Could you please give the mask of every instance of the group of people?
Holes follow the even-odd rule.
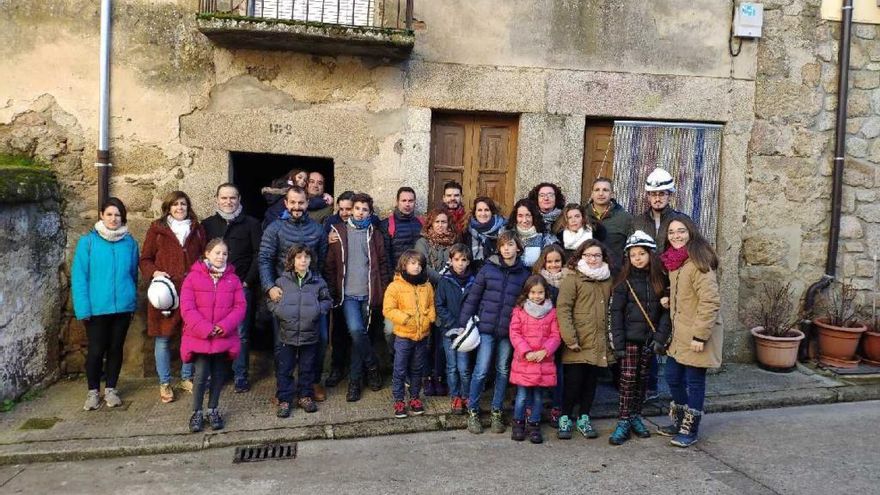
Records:
[[[441,204],[420,216],[415,213],[416,193],[411,187],[399,188],[392,214],[380,220],[369,194],[345,191],[334,200],[324,193],[324,176],[295,169],[262,191],[269,203],[263,223],[243,212],[237,187],[229,183],[217,187],[215,214],[200,223],[185,192],[171,192],[162,203],[162,216],[150,226],[141,251],[126,229],[126,209],[117,197],[101,206],[99,222],[78,243],[71,272],[75,315],[86,323],[88,341],[86,410],[122,404],[116,388],[125,336],[134,309],[138,267],[145,278],[167,277],[180,295],[178,309],[148,307],[148,334],[154,338],[160,400],[167,403],[176,399],[171,384],[170,340],[181,334],[181,387],[194,393],[190,431],[201,431],[206,420],[213,429],[224,428],[218,402],[231,359],[235,393],[248,392],[249,337],[257,301],[264,297],[273,317],[277,417],[288,417],[295,406],[313,413],[331,388],[348,378],[347,402],[360,401],[366,387],[378,392],[384,385],[377,346],[386,346],[392,361],[392,415],[401,418],[424,413],[423,395],[450,395],[452,413],[466,415],[469,432],[482,433],[480,396],[491,381],[490,429],[504,433],[503,404],[509,382],[517,386],[511,426],[513,440],[543,442],[540,426],[545,399],[550,401],[550,420],[560,439],[570,439],[575,430],[590,439],[599,436],[589,417],[600,374],[611,367],[619,390],[619,420],[608,440],[614,445],[650,434],[640,415],[649,388],[656,390],[656,355],[666,355],[666,378],[671,392],[670,425],[657,430],[683,448],[696,442],[703,409],[706,369],[719,366],[722,346],[716,254],[690,218],[668,205],[676,185],[668,172],[658,168],[649,175],[645,187],[650,209],[634,217],[615,202],[611,180],[596,178],[587,204],[566,203],[560,186],[541,182],[504,217],[491,197],[476,197],[469,212],[464,209],[461,184],[445,183]],[[478,343],[462,347],[462,338],[478,331]],[[330,370],[323,382],[326,350],[330,349]],[[102,372],[106,379],[103,398],[99,392]]]

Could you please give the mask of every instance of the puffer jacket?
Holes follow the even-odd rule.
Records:
[[[693,261],[688,260],[677,270],[670,272],[670,311],[672,323],[672,338],[666,354],[673,358],[680,364],[702,368],[719,368],[722,362],[723,330],[720,315],[720,298],[716,272],[712,270],[702,274]],[[698,353],[690,350],[690,343],[696,339],[704,342],[704,350]]]
[[[428,282],[418,285],[414,285],[406,281],[400,274],[396,274],[393,280],[385,290],[383,308],[383,316],[393,323],[393,332],[395,336],[415,341],[421,341],[430,335],[431,325],[436,319],[436,314],[434,302],[434,291],[432,285]]]
[[[263,291],[266,292],[273,287],[275,281],[284,271],[287,252],[293,244],[303,244],[309,247],[314,254],[310,268],[317,273],[321,272],[324,261],[327,255],[328,241],[320,224],[312,220],[307,213],[303,213],[302,217],[295,219],[289,217],[272,222],[265,230],[262,236],[258,261],[260,278]]]
[[[651,329],[625,281],[614,287],[611,303],[611,322],[612,346],[615,351],[625,350],[625,343],[645,344],[650,340],[666,345],[671,328],[669,311],[660,304],[660,299],[651,286],[647,270],[640,270],[632,268],[628,281],[656,330],[656,334]]]
[[[510,329],[510,340],[513,347],[513,356],[510,375],[510,383],[528,387],[553,387],[557,384],[556,367],[554,360],[554,353],[560,345],[561,340],[556,310],[552,309],[541,318],[537,318],[527,313],[523,308],[518,306],[512,310]],[[541,362],[531,362],[525,359],[525,355],[530,352],[537,351],[543,349],[548,353]]]
[[[230,264],[219,280],[215,283],[204,261],[195,262],[183,283],[180,298],[180,308],[184,323],[180,351],[182,361],[188,363],[193,361],[193,354],[227,354],[228,359],[233,360],[238,356],[240,349],[240,340],[237,329],[245,317],[246,303],[243,289],[240,280],[235,274],[234,267]],[[215,326],[224,330],[221,334],[211,335]]]
[[[367,235],[369,254],[369,289],[368,306],[373,307],[381,307],[384,295],[384,289],[390,280],[390,275],[385,248],[386,244],[382,234],[371,224]],[[348,260],[348,229],[345,223],[332,225],[331,230],[339,236],[339,242],[330,245],[325,266],[326,279],[335,305],[341,305],[345,297],[345,277]]]
[[[566,364],[574,364],[583,363],[606,367],[615,360],[611,350],[607,323],[609,300],[611,294],[612,280],[596,281],[588,278],[579,271],[570,271],[561,283],[557,303],[557,313],[562,339],[565,345],[562,356],[562,362]],[[580,345],[580,351],[573,351],[568,347],[576,344]]]
[[[688,215],[669,206],[667,206],[661,213],[659,230],[654,220],[651,207],[642,214],[634,218],[634,230],[641,230],[649,235],[655,240],[657,247],[657,253],[664,252],[668,236],[667,235],[669,223],[677,218],[690,218]]]
[[[295,346],[314,344],[319,341],[319,324],[321,316],[327,314],[332,307],[332,301],[328,287],[323,278],[309,270],[303,279],[299,280],[295,273],[286,271],[275,281],[275,285],[282,289],[282,299],[277,303],[268,301],[268,307],[278,320],[279,326],[278,339],[285,344]]]
[[[600,219],[593,208],[592,201],[586,205],[587,213],[593,223],[599,224],[603,227],[605,239],[601,242],[606,245],[614,262],[611,266],[612,271],[616,273],[622,265],[622,257],[627,238],[634,232],[634,222],[633,217],[618,204],[616,200],[612,199],[611,204],[608,211]]]
[[[450,273],[451,269],[450,267],[440,280],[435,291],[435,308],[437,315],[436,325],[443,330],[449,330],[458,326],[458,318],[461,311],[462,305],[467,293],[473,284],[475,279],[474,275],[470,274],[466,282],[463,286],[457,278]]]
[[[82,320],[95,316],[136,311],[136,291],[139,251],[137,243],[129,233],[114,243],[106,240],[93,230],[81,237],[77,243],[71,270],[71,291],[76,319]]]
[[[471,317],[478,315],[480,320],[478,326],[480,333],[491,334],[501,338],[508,338],[512,311],[516,301],[530,273],[518,258],[512,266],[505,265],[499,255],[492,255],[479,271],[471,288],[462,306],[462,310],[458,319],[459,327],[464,328]]]
[[[395,269],[398,261],[400,257],[406,250],[414,248],[416,241],[420,238],[423,225],[422,219],[414,214],[409,215],[405,215],[401,213],[395,208],[389,217],[381,221],[381,228],[386,240],[386,251],[388,255],[389,268],[392,273]]]

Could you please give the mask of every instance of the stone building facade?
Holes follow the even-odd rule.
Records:
[[[718,235],[727,358],[749,360],[751,353],[741,310],[751,299],[755,281],[769,275],[791,277],[804,284],[821,275],[828,221],[837,24],[819,19],[819,0],[765,0],[764,39],[744,42],[739,56],[731,56],[728,47],[732,2],[712,0],[583,0],[576,2],[503,2],[487,0],[415,1],[414,48],[404,59],[221,47],[199,31],[198,0],[114,1],[111,111],[112,193],[128,204],[130,229],[139,240],[157,214],[163,194],[175,189],[188,191],[200,216],[211,214],[215,185],[240,175],[247,152],[323,159],[331,166],[334,191],[364,190],[376,197],[379,208],[388,211],[398,186],[414,186],[423,211],[429,191],[432,129],[441,115],[499,116],[516,125],[515,168],[509,180],[517,198],[542,179],[558,182],[572,201],[581,197],[586,127],[596,118],[723,123]],[[0,152],[34,155],[52,164],[61,182],[69,261],[75,241],[95,222],[98,77],[98,6],[85,0],[7,4],[0,20]],[[873,140],[880,132],[880,61],[875,25],[856,28],[850,139],[851,160],[846,174],[843,267],[865,289],[868,259],[880,233],[880,216],[874,204],[880,146]],[[149,372],[147,345],[142,311],[136,317],[129,337],[125,373]],[[79,371],[83,331],[70,316],[63,332],[63,371]]]

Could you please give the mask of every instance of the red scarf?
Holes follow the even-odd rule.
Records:
[[[463,207],[464,206],[460,206],[454,210],[450,210],[447,208],[446,212],[450,221],[451,226],[457,234],[463,233],[466,227],[466,212]]]
[[[680,268],[687,260],[689,256],[688,254],[687,245],[677,249],[670,246],[660,257],[667,271],[671,272]]]

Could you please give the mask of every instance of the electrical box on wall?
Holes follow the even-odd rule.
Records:
[[[734,31],[733,36],[744,38],[760,38],[761,36],[763,21],[763,5],[751,2],[742,2],[737,6],[734,17]]]

